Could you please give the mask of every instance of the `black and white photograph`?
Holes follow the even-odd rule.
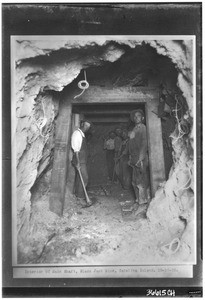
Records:
[[[81,15],[81,22],[87,29],[70,34],[60,33],[53,30],[47,34],[26,31],[8,34],[10,77],[10,136],[11,200],[10,204],[11,275],[14,280],[43,280],[52,279],[52,286],[61,279],[66,280],[98,279],[103,287],[103,280],[126,280],[141,280],[154,283],[166,279],[173,283],[157,290],[157,284],[147,286],[144,296],[177,296],[175,287],[185,286],[195,278],[194,289],[183,293],[192,296],[202,296],[201,265],[201,209],[201,172],[197,165],[202,163],[200,143],[201,105],[199,76],[201,67],[197,63],[199,49],[196,34],[172,34],[147,34],[146,30],[138,34],[128,34],[118,28],[118,35],[110,31],[89,34],[89,26],[98,26],[101,22],[100,7],[67,7],[61,6],[63,10]],[[42,10],[39,6],[25,4],[17,9],[23,12]],[[133,16],[132,6],[120,3],[127,18]],[[43,4],[47,14],[52,16],[56,7]],[[71,13],[73,24],[80,18]],[[32,21],[27,14],[28,24]],[[5,139],[8,132],[2,132]],[[109,12],[115,8],[106,8]],[[106,19],[104,10],[102,15]]]

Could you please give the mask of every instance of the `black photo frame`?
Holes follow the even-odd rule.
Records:
[[[110,3],[28,3],[2,4],[2,126],[2,160],[3,170],[2,185],[3,189],[2,216],[3,282],[3,297],[38,297],[42,296],[53,297],[75,297],[79,296],[86,297],[138,297],[147,296],[149,290],[158,291],[174,291],[175,296],[186,297],[202,296],[202,174],[202,67],[201,63],[202,55],[202,3],[198,2],[192,3],[161,3],[157,2],[151,3]],[[196,37],[196,108],[197,182],[197,263],[193,268],[193,278],[82,278],[13,278],[12,255],[12,190],[11,183],[12,179],[11,158],[12,149],[11,144],[11,81],[10,77],[11,63],[10,59],[11,47],[11,36],[17,36],[53,35],[156,35],[191,35]],[[89,21],[85,21],[79,11],[87,12],[92,8]]]

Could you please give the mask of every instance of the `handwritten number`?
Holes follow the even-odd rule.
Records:
[[[165,290],[160,290],[154,289],[156,290],[148,289],[147,292],[146,296],[155,296],[159,297],[168,296],[175,297],[175,290],[171,290],[169,289],[170,290],[163,289]]]

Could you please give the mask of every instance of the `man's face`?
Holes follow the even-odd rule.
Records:
[[[117,130],[116,128],[116,134],[117,136],[121,136],[122,135],[122,131],[119,127]]]
[[[84,132],[87,132],[90,128],[90,123],[86,122],[84,124]]]
[[[122,137],[124,140],[127,139],[128,135],[129,134],[125,131],[122,132]]]
[[[140,112],[136,112],[134,115],[134,120],[135,124],[139,124],[142,123],[143,117]]]
[[[110,138],[113,139],[115,138],[115,133],[113,132],[111,133],[110,134]]]

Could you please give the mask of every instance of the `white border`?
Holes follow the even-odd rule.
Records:
[[[58,41],[60,40],[73,41],[79,41],[77,40],[84,41],[102,41],[103,38],[105,40],[103,41],[110,40],[140,40],[138,41],[145,40],[188,40],[192,39],[196,36],[194,35],[37,35],[33,36],[35,35],[26,36],[28,35],[22,36],[17,35],[13,35],[10,37],[16,40],[34,40],[53,41],[54,39]]]
[[[193,70],[193,114],[193,129],[194,147],[193,151],[194,155],[194,201],[194,205],[195,225],[195,231],[194,229],[195,235],[195,245],[194,249],[195,253],[195,261],[194,263],[196,266],[197,262],[197,211],[198,201],[200,201],[200,199],[198,199],[197,186],[196,181],[197,183],[197,146],[196,139],[197,141],[196,122],[196,107],[197,103],[196,98],[196,38],[194,35],[193,40],[193,60],[192,64]]]
[[[17,197],[16,192],[17,176],[16,171],[17,173],[16,158],[16,113],[15,92],[15,47],[14,42],[15,42],[13,38],[11,38],[11,122],[12,120],[11,129],[11,148],[12,153],[11,158],[11,166],[12,170],[11,175],[12,189],[11,193],[12,197],[12,227],[11,225],[12,231],[12,265],[17,264]]]

